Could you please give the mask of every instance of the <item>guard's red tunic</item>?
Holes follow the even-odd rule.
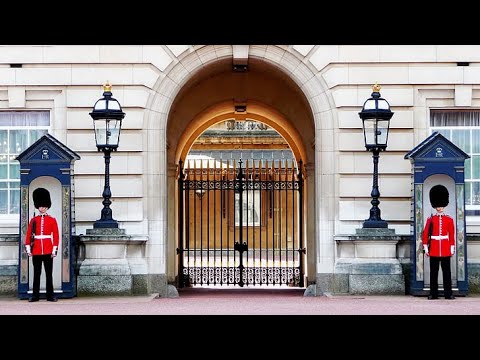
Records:
[[[57,222],[55,218],[47,214],[43,215],[38,215],[32,218],[28,226],[25,242],[25,245],[31,245],[31,241],[32,225],[34,221],[36,222],[35,237],[33,247],[31,251],[33,255],[43,255],[52,254],[53,246],[57,246],[58,249],[59,241],[59,234]]]
[[[428,218],[423,233],[423,237],[422,241],[425,246],[428,243],[429,237],[428,233],[430,222],[433,222],[433,226],[431,240],[429,250],[429,255],[435,257],[445,257],[452,256],[451,246],[455,244],[455,236],[454,221],[452,217],[443,213],[437,213]]]

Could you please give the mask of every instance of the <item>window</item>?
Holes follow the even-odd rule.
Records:
[[[47,133],[50,125],[50,115],[48,111],[0,111],[0,216],[11,215],[18,215],[20,204],[20,164],[15,158],[43,135]]]
[[[256,190],[247,190],[242,193],[243,206],[242,207],[243,213],[242,218],[243,226],[260,226],[260,191]],[[240,194],[235,192],[235,226],[240,226]]]
[[[431,110],[430,115],[430,123],[432,132],[437,131],[451,141],[471,157],[465,161],[465,193],[466,215],[480,215],[480,110]]]

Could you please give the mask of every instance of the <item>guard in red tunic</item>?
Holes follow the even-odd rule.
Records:
[[[47,301],[58,301],[54,295],[53,282],[53,258],[57,255],[57,251],[59,243],[59,232],[56,219],[46,213],[51,206],[50,192],[43,188],[38,188],[33,191],[33,199],[35,208],[39,210],[40,214],[33,217],[30,221],[27,231],[25,243],[25,250],[29,257],[32,257],[32,261],[34,270],[33,283],[33,293],[29,301],[34,302],[39,301],[40,295],[40,283],[42,264],[44,265],[46,278],[46,293]],[[34,228],[34,234],[31,233]]]
[[[422,241],[425,254],[430,257],[430,294],[427,299],[438,299],[438,274],[440,264],[442,268],[444,292],[445,299],[455,299],[452,291],[451,268],[450,258],[455,252],[455,227],[453,218],[445,214],[444,211],[449,202],[449,194],[447,188],[442,185],[436,185],[431,188],[429,195],[430,197],[431,206],[436,210],[435,214],[428,218],[424,228]]]

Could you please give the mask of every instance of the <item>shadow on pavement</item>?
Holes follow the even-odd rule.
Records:
[[[273,295],[283,297],[303,297],[305,290],[304,288],[278,287],[274,288],[258,287],[255,288],[251,287],[229,287],[191,287],[178,289],[179,297],[200,297],[204,296],[213,297],[231,297],[236,298],[240,297],[244,298],[255,297],[270,297]]]

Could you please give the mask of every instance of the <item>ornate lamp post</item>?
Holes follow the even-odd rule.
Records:
[[[117,150],[119,143],[119,139],[122,121],[125,116],[120,104],[116,99],[112,97],[111,86],[108,82],[104,87],[103,97],[96,102],[93,108],[93,111],[89,113],[93,120],[97,150],[104,152],[105,168],[105,181],[103,193],[103,202],[104,207],[101,212],[101,218],[94,223],[94,228],[118,228],[118,222],[112,218],[112,211],[110,207],[111,203],[110,198],[111,198],[109,165],[110,165],[111,152]]]
[[[372,87],[373,91],[370,98],[366,100],[359,115],[363,122],[364,140],[367,151],[372,151],[374,168],[373,177],[373,185],[371,193],[372,200],[371,201],[372,206],[370,210],[370,217],[364,221],[363,228],[387,228],[388,224],[385,220],[381,219],[381,212],[378,206],[380,202],[379,200],[380,194],[378,186],[378,169],[379,153],[386,150],[387,146],[389,128],[390,120],[393,115],[388,102],[380,96],[380,85],[376,84]]]

